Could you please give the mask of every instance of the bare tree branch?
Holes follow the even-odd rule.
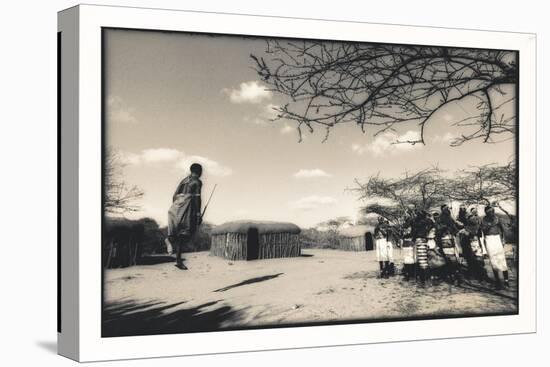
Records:
[[[393,179],[382,178],[378,175],[372,175],[365,182],[355,179],[356,187],[349,190],[356,193],[360,200],[364,200],[368,203],[363,209],[363,213],[368,214],[373,213],[384,217],[398,226],[402,224],[406,217],[408,209],[412,207],[421,210],[431,210],[445,203],[456,201],[467,205],[486,204],[497,205],[509,218],[513,219],[513,215],[501,204],[517,200],[517,185],[516,166],[514,162],[503,165],[489,164],[455,172],[452,177],[444,176],[442,171],[436,167],[425,169],[412,174],[407,172],[401,177]]]
[[[474,132],[469,131],[453,141],[451,145],[459,145],[467,141],[478,139],[488,143],[499,134],[515,134],[515,117],[497,118],[496,113],[500,105],[494,106],[494,94],[503,94],[502,86],[517,84],[518,74],[515,52],[506,51],[422,46],[332,42],[311,40],[301,41],[267,40],[266,57],[251,56],[258,74],[272,91],[288,97],[290,102],[277,108],[278,119],[295,120],[300,137],[304,128],[311,132],[318,126],[326,128],[326,140],[331,129],[338,124],[355,123],[364,131],[367,126],[373,126],[377,131],[390,129],[404,123],[414,123],[419,127],[420,139],[411,143],[425,143],[424,134],[425,126],[436,112],[448,104],[468,99],[479,100],[476,115],[463,126],[477,126]]]
[[[358,194],[360,200],[384,199],[389,200],[404,214],[411,206],[421,210],[428,210],[449,201],[449,196],[446,188],[448,184],[439,168],[433,167],[411,174],[407,172],[402,177],[394,179],[388,179],[382,178],[378,175],[372,176],[364,183],[356,179],[356,187],[350,190]]]
[[[104,178],[104,188],[105,190],[104,205],[105,212],[109,214],[123,214],[140,210],[140,206],[135,203],[143,197],[144,192],[136,186],[130,186],[122,179],[122,173],[125,165],[119,153],[109,148],[106,152]]]
[[[516,166],[514,162],[509,163],[501,166],[492,164],[474,167],[466,170],[459,171],[456,176],[449,184],[449,196],[454,200],[462,202],[466,204],[477,204],[481,203],[498,205],[497,206],[510,217],[508,212],[502,207],[501,202],[516,200],[517,188]]]

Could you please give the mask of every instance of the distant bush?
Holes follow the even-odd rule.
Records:
[[[106,218],[105,223],[103,242],[103,256],[104,266],[108,268],[117,267],[125,267],[135,265],[144,254],[150,254],[155,253],[163,239],[162,234],[156,221],[150,218],[144,218],[137,220],[132,220],[121,218]]]
[[[300,242],[302,248],[309,248],[332,249],[339,249],[339,244],[340,238],[337,232],[329,230],[325,231],[320,231],[314,228],[310,228],[308,229],[303,229],[300,234]]]
[[[136,220],[132,220],[123,218],[107,218],[105,222],[103,246],[103,261],[104,267],[109,268],[127,267],[138,264],[141,258],[148,255],[167,253],[166,245],[164,241],[167,235],[167,227],[161,228],[155,220],[150,218],[144,218]],[[187,252],[204,251],[210,249],[212,225],[208,223],[203,223],[193,238],[182,251]]]

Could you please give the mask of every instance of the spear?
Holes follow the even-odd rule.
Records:
[[[201,221],[204,216],[211,199],[217,186],[217,184],[216,183],[213,189],[205,206],[201,215]]]

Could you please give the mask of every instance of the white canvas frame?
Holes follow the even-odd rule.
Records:
[[[318,20],[133,8],[82,5],[59,12],[59,29],[62,33],[62,161],[62,298],[62,331],[58,336],[60,354],[81,361],[105,360],[310,347],[471,336],[528,333],[536,332],[536,78],[536,35],[530,34],[404,26]],[[520,241],[519,260],[519,315],[318,326],[147,336],[101,338],[101,95],[101,27],[108,27],[284,37],[326,39],[519,50],[520,59],[519,152],[520,201],[519,214]]]

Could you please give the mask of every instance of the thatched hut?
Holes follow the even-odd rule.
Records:
[[[103,246],[102,250],[103,256],[103,266],[106,268],[111,268],[126,267],[136,265],[137,260],[141,257],[143,247],[144,233],[144,227],[143,223],[122,218],[106,218],[104,227]]]
[[[214,228],[212,234],[210,253],[217,256],[232,260],[250,260],[300,256],[300,243],[299,238],[300,228],[294,224],[290,223],[258,221],[243,221],[245,220],[225,223]]]
[[[344,228],[339,231],[339,244],[340,249],[348,251],[369,251],[374,249],[374,227],[366,225],[357,225]]]

